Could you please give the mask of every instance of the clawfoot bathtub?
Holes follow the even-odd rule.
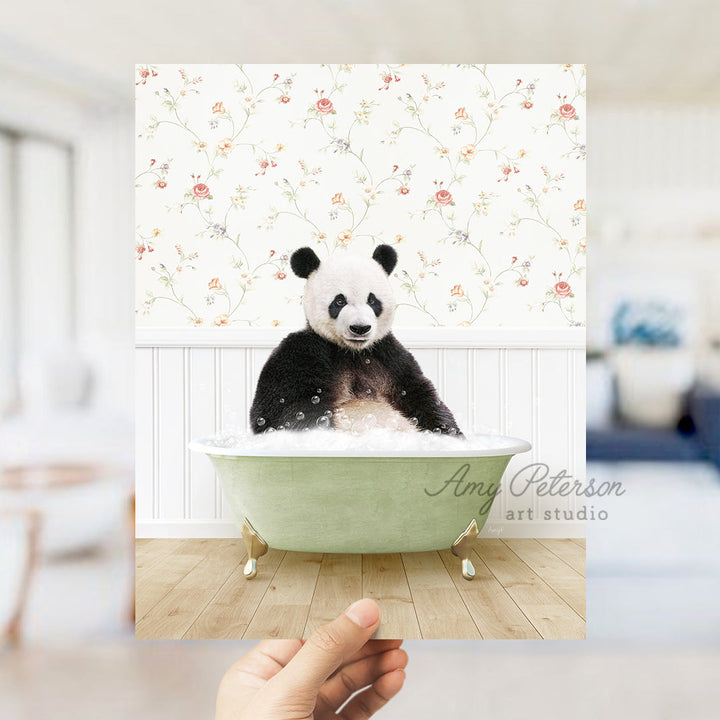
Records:
[[[251,579],[257,573],[257,560],[271,547],[281,550],[330,553],[391,553],[451,549],[461,560],[463,576],[470,581],[474,577],[471,555],[474,543],[486,520],[503,473],[513,455],[531,449],[525,440],[493,436],[485,449],[471,449],[473,444],[458,440],[458,449],[423,451],[383,451],[381,455],[363,450],[288,451],[288,456],[278,456],[278,447],[272,451],[215,446],[212,439],[191,442],[190,449],[207,454],[214,464],[232,512],[241,529],[248,555],[244,576]]]

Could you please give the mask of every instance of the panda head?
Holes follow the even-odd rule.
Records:
[[[378,245],[371,258],[347,254],[336,254],[322,261],[310,247],[304,247],[297,250],[291,255],[291,268],[296,275],[307,280],[303,298],[303,304],[306,317],[311,328],[322,336],[342,347],[357,350],[365,349],[383,337],[390,331],[395,308],[395,301],[388,278],[397,263],[397,255],[394,249],[388,245]]]

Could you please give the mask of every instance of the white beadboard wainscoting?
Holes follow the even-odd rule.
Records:
[[[506,537],[584,537],[586,523],[575,519],[578,510],[593,503],[581,497],[537,497],[533,492],[516,497],[506,490],[511,476],[532,462],[546,463],[554,474],[564,469],[574,477],[585,479],[585,333],[583,328],[491,328],[474,330],[441,328],[396,330],[396,335],[413,353],[427,376],[431,379],[465,432],[503,433],[530,440],[533,450],[512,460],[482,535]],[[249,410],[257,378],[270,352],[290,330],[284,329],[226,328],[210,329],[138,328],[136,336],[136,437],[137,537],[234,537],[239,535],[208,457],[188,451],[188,442],[232,426],[247,430]],[[507,520],[509,511],[524,511],[523,520]],[[542,517],[547,510],[554,516],[550,521]],[[563,513],[572,512],[572,521]]]

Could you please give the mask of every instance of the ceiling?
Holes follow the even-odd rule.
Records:
[[[421,0],[305,0],[301,4],[280,0],[125,0],[116,3],[93,0],[28,0],[4,4],[0,34],[0,66],[13,67],[44,81],[66,86],[86,95],[130,99],[134,86],[134,63],[193,62],[458,62],[587,62],[590,101],[600,103],[720,103],[720,54],[716,35],[720,27],[720,4],[713,0],[609,0],[591,3],[574,0],[503,0],[430,2]]]

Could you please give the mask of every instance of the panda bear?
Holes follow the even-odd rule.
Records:
[[[289,334],[272,353],[261,371],[250,413],[250,426],[255,434],[273,429],[302,430],[320,427],[355,431],[381,427],[412,431],[427,430],[453,435],[462,435],[452,414],[442,401],[410,352],[391,333],[395,302],[388,277],[397,263],[397,252],[388,245],[378,245],[371,257],[336,254],[322,261],[310,247],[303,247],[293,253],[290,260],[293,273],[307,281],[302,301],[307,321],[306,329]]]

